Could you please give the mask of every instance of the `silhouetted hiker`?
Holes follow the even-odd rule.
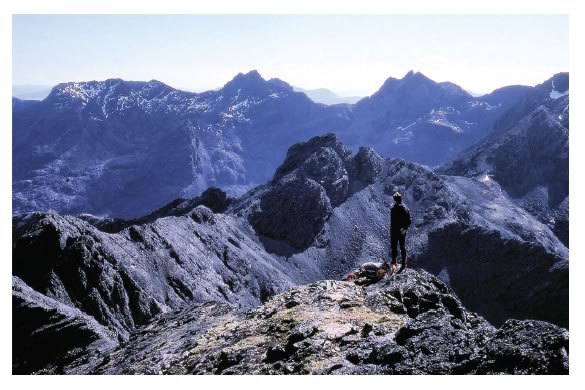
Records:
[[[402,197],[400,193],[396,192],[393,196],[395,202],[390,213],[390,232],[391,254],[392,259],[391,261],[390,268],[385,262],[384,267],[386,270],[391,268],[393,273],[396,271],[398,250],[397,246],[400,245],[401,259],[401,269],[397,272],[401,272],[407,267],[407,256],[405,242],[407,230],[411,223],[411,219],[409,210],[402,202]]]

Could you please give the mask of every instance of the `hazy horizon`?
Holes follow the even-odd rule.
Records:
[[[108,79],[96,80],[74,80],[64,81],[52,85],[12,84],[12,96],[21,99],[40,100],[47,96],[52,88],[60,83],[71,82],[98,81],[102,81],[116,77],[106,78]],[[340,97],[344,97],[349,98],[353,97],[361,98],[372,95],[377,89],[366,95],[355,95],[349,96],[346,94],[341,94],[333,89],[326,86],[311,88],[306,88],[296,85],[291,85],[296,91],[307,92],[322,90],[326,90],[331,92]],[[163,80],[158,80],[176,89],[189,92],[200,93],[218,89],[234,78],[233,77],[218,87],[208,89],[204,88],[200,88],[184,87],[171,85]],[[480,97],[493,91],[489,91],[479,92],[467,89],[460,85],[465,90],[473,96]],[[559,71],[529,86],[533,86],[544,82],[555,74],[563,72]],[[513,84],[503,85],[493,90],[511,85],[521,85],[518,83],[511,83]],[[126,81],[150,81],[148,80],[136,80],[126,79]],[[400,76],[388,76],[400,79],[405,75]],[[246,73],[252,70],[248,70],[240,73]],[[451,80],[442,80],[446,82]],[[382,86],[383,82],[379,85]]]
[[[513,84],[536,85],[559,72],[568,71],[568,17],[560,15],[493,15],[489,16],[475,15],[374,15],[131,15],[14,15],[13,20],[13,86],[53,86],[61,82],[99,80],[118,78],[129,80],[158,80],[182,90],[203,91],[220,87],[239,73],[257,69],[265,79],[279,78],[295,86],[308,90],[326,88],[341,96],[368,96],[375,92],[388,77],[400,78],[410,70],[419,71],[437,82],[450,81],[475,94],[484,94],[504,86]]]

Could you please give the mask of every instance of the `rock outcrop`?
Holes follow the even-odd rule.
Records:
[[[307,249],[315,240],[323,228],[333,209],[345,202],[350,194],[374,182],[383,165],[383,159],[370,148],[363,148],[354,156],[337,138],[335,134],[329,133],[291,147],[282,165],[277,169],[270,185],[253,195],[258,198],[249,214],[250,223],[258,233],[271,239],[283,241],[298,251]]]
[[[84,313],[79,310],[43,295],[33,290],[17,277],[13,277],[12,286],[12,331],[13,353],[12,360],[13,374],[26,374],[42,370],[51,370],[59,374],[62,367],[77,359],[84,359],[88,351],[100,353],[108,353],[117,346],[117,339],[116,334],[97,322],[94,318]]]
[[[465,309],[451,290],[438,279],[423,271],[407,270],[368,287],[361,287],[348,282],[324,281],[295,288],[274,297],[256,309],[243,311],[216,304],[197,305],[176,313],[165,314],[135,332],[126,344],[105,355],[96,352],[89,359],[74,361],[62,369],[70,373],[115,374],[408,374],[568,374],[568,332],[556,326],[542,322],[509,320],[498,331],[481,317]]]
[[[262,196],[255,211],[250,215],[250,223],[258,233],[272,239],[282,241],[294,248],[300,250],[306,249],[314,242],[316,237],[322,229],[332,210],[330,200],[323,187],[310,178],[289,176],[280,181]]]

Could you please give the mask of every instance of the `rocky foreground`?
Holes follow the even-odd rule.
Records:
[[[508,320],[497,330],[480,316],[465,309],[455,294],[439,279],[424,271],[407,269],[404,273],[388,277],[365,288],[349,282],[327,280],[295,288],[273,297],[257,308],[245,310],[218,303],[198,304],[176,312],[163,314],[131,334],[130,339],[113,349],[88,337],[85,346],[47,365],[36,373],[101,374],[568,374],[569,335],[567,330],[545,322],[529,320]],[[47,315],[57,315],[58,310],[46,308]],[[65,331],[66,326],[53,328],[54,332]]]

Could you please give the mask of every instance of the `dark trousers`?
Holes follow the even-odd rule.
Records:
[[[396,263],[397,257],[397,250],[398,244],[400,245],[401,259],[402,263],[406,263],[406,254],[405,239],[406,235],[402,235],[399,231],[395,233],[391,234],[391,247],[392,263]]]

